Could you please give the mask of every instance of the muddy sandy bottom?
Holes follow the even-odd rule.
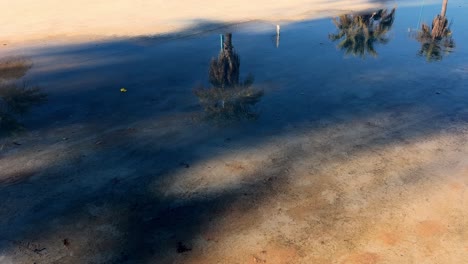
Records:
[[[451,115],[428,113],[422,108],[413,108],[411,114],[400,112],[396,106],[388,115],[382,114],[339,124],[322,124],[302,123],[297,127],[286,128],[282,135],[240,136],[236,133],[220,136],[221,132],[169,120],[147,121],[93,133],[81,131],[87,127],[69,127],[19,139],[21,146],[4,143],[2,156],[1,263],[330,263],[463,263],[467,256],[467,202],[468,166],[467,129],[456,124],[468,114],[467,109],[458,105]],[[432,96],[427,102],[443,101]]]

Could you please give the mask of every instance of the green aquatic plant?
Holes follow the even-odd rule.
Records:
[[[209,74],[209,81],[212,87],[199,87],[194,90],[195,95],[199,98],[199,102],[205,111],[207,118],[218,120],[249,119],[256,119],[257,113],[253,110],[253,106],[258,103],[263,95],[263,91],[252,87],[254,80],[253,75],[249,75],[244,81],[240,81],[240,59],[238,55],[235,51],[232,45],[232,34],[229,33],[224,35],[223,47],[217,58],[213,58],[210,63]]]
[[[376,57],[378,54],[375,48],[375,44],[387,44],[389,41],[387,34],[392,27],[394,22],[396,9],[394,8],[389,12],[385,8],[372,13],[364,14],[345,14],[333,19],[333,22],[338,29],[337,33],[329,35],[329,39],[333,41],[340,41],[338,48],[345,51],[346,55],[353,55],[358,57],[365,58],[367,54]]]

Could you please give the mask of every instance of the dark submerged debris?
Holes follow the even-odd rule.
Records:
[[[186,162],[180,162],[180,166],[185,167],[183,168],[188,168],[191,166]]]
[[[179,242],[181,241],[177,242],[177,253],[184,253],[192,250],[192,248],[187,246],[181,242]]]

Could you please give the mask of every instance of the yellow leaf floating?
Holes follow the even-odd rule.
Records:
[[[127,92],[127,89],[126,88],[122,88],[121,87],[120,92],[125,93]]]

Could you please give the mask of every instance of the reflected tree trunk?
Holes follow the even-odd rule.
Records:
[[[233,34],[229,33],[224,34],[223,47],[217,59],[213,59],[211,63],[210,72],[210,81],[213,86],[220,87],[230,87],[235,86],[239,84],[239,75],[240,61],[239,57],[236,53],[232,44],[232,35]]]
[[[447,4],[448,6],[448,0],[443,0],[442,8],[441,12],[441,16],[444,17],[446,16]]]
[[[432,38],[435,39],[442,39],[447,33],[448,25],[448,21],[445,16],[446,16],[446,12],[447,8],[448,0],[443,0],[441,14],[436,17],[433,21],[432,30]]]
[[[225,33],[224,36],[224,40],[223,47],[225,51],[232,51],[232,33]]]

